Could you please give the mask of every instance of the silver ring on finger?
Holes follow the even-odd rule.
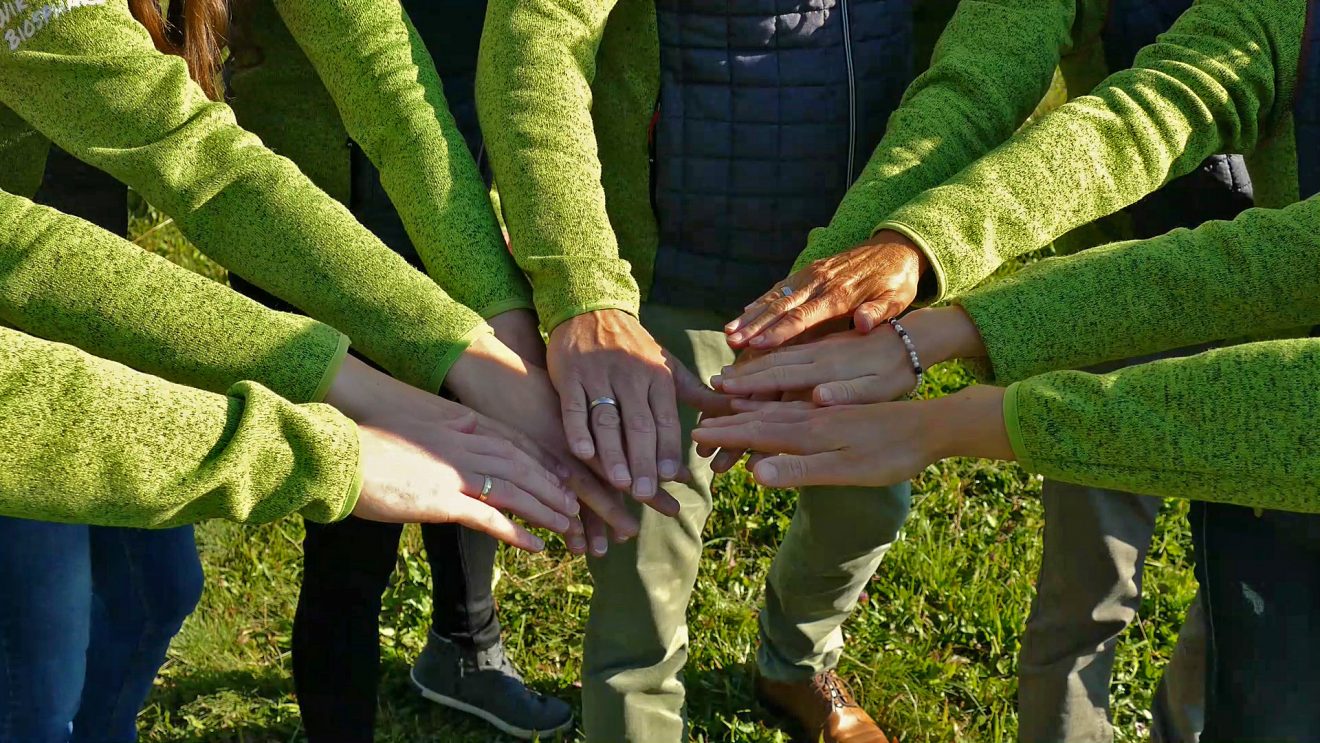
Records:
[[[779,288],[779,292],[782,296],[786,298],[791,297],[794,291],[792,287],[786,285]]]
[[[617,410],[619,407],[618,402],[613,397],[607,396],[602,396],[592,400],[589,405],[589,411],[593,411],[598,407],[602,405],[607,405],[615,407]]]
[[[482,502],[487,502],[494,485],[494,481],[492,477],[485,474],[482,488],[478,496],[478,500]]]

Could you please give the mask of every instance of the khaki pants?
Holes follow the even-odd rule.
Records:
[[[667,489],[683,506],[679,516],[672,519],[638,507],[642,530],[634,541],[612,547],[605,558],[589,561],[595,585],[586,637],[583,691],[584,725],[588,741],[670,743],[686,740],[682,671],[688,652],[686,613],[703,547],[702,529],[711,511],[711,471],[690,443],[686,461],[695,476],[692,485],[668,484]],[[787,681],[803,679],[837,664],[843,644],[841,627],[904,522],[910,506],[910,489],[905,485],[885,489],[803,488],[798,507],[768,576],[765,605],[760,616],[759,669],[767,677]],[[642,309],[642,322],[656,339],[705,379],[735,359],[720,328],[726,318],[713,312],[648,305]],[[697,421],[694,410],[681,410],[685,437]]]
[[[1045,515],[1044,550],[1036,594],[1022,640],[1019,662],[1019,741],[1041,743],[1054,741],[1107,743],[1114,738],[1109,718],[1109,689],[1117,637],[1135,620],[1141,597],[1142,573],[1162,499],[1046,480],[1042,493]],[[1204,700],[1206,624],[1198,600],[1190,606],[1173,655],[1153,702],[1152,740],[1162,743],[1195,743],[1204,720]],[[1102,373],[1127,366],[1204,351],[1203,346],[1098,366],[1087,371]]]
[[[1047,481],[1043,493],[1046,520],[1042,566],[1019,657],[1019,740],[1031,743],[1054,741],[1106,743],[1114,738],[1109,716],[1110,681],[1118,635],[1136,618],[1141,596],[1142,571],[1162,499]],[[1205,627],[1198,600],[1189,609],[1175,652],[1165,672],[1153,706],[1152,739],[1166,743],[1195,742],[1203,720],[1205,653]]]

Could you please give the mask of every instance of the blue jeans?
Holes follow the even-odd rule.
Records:
[[[146,699],[169,644],[200,598],[203,577],[191,526],[159,531],[85,526],[0,518],[0,743],[114,743],[137,740],[135,717]]]

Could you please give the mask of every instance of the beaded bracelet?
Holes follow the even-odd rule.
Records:
[[[922,385],[924,380],[924,369],[919,359],[916,348],[910,336],[896,318],[891,318],[887,321],[894,329],[898,335],[906,349],[916,378],[916,383],[914,386],[911,394],[915,393]]]

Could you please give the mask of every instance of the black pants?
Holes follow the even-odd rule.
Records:
[[[1259,516],[1250,508],[1209,503],[1193,503],[1190,515],[1197,560],[1196,569],[1208,626],[1205,727],[1201,739],[1204,743],[1267,741],[1274,743],[1309,743],[1320,739],[1320,516],[1264,510]]]
[[[379,618],[382,597],[395,566],[401,527],[351,519],[331,525],[308,523],[304,549],[304,574],[293,630],[293,672],[305,730],[312,742],[370,743],[373,739],[379,671]],[[497,543],[491,537],[452,525],[427,525],[422,531],[433,583],[432,631],[462,646],[483,650],[499,641],[500,631],[491,587]],[[481,141],[473,94],[476,53],[486,3],[472,0],[448,0],[437,4],[408,2],[408,10],[422,37],[431,43],[449,106],[475,158],[482,163]],[[350,141],[351,179],[350,212],[385,244],[420,270],[423,266],[370,160]],[[231,284],[239,291],[279,310],[294,311],[291,306],[231,274]]]
[[[329,525],[308,523],[304,549],[304,574],[293,631],[293,667],[296,690],[307,736],[313,741],[372,741],[379,670],[379,618],[382,596],[396,563],[401,527],[351,518]],[[483,649],[495,643],[500,635],[491,588],[496,543],[491,537],[450,524],[438,524],[421,527],[428,559],[432,569],[433,599],[432,631],[462,645]]]

